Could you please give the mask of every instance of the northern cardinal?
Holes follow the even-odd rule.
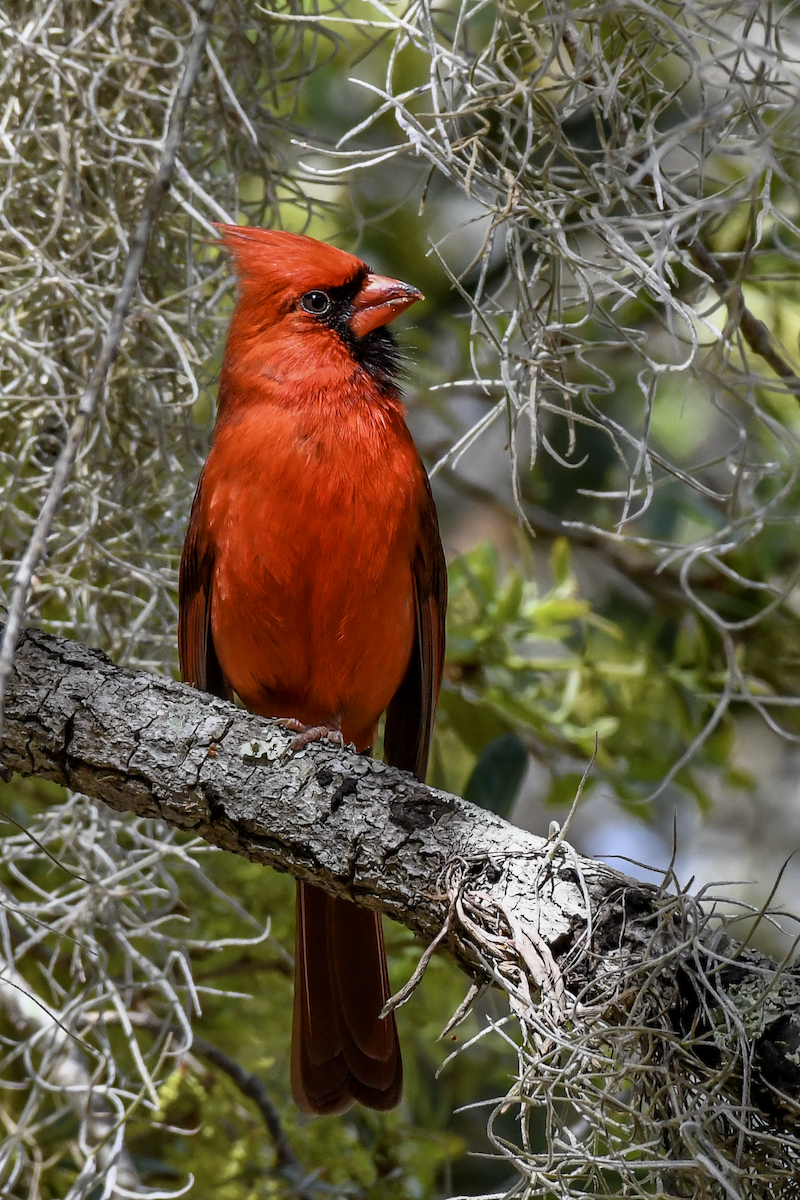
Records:
[[[374,274],[359,258],[304,236],[244,227],[219,226],[240,285],[219,380],[218,413],[212,446],[195,495],[181,563],[179,637],[181,669],[185,682],[221,696],[237,696],[252,713],[281,718],[298,733],[296,745],[327,736],[369,752],[385,710],[384,754],[388,762],[424,778],[443,664],[446,571],[430,484],[407,427],[396,379],[399,353],[387,324],[423,296],[408,284]],[[381,916],[302,882],[297,887],[296,975],[292,1047],[292,1089],[301,1109],[320,1114],[342,1112],[355,1100],[382,1111],[396,1105],[402,1093],[402,1064],[394,1017],[378,1018],[389,991]]]

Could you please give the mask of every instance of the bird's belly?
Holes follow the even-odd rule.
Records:
[[[248,709],[261,715],[293,717],[308,725],[325,724],[340,727],[345,740],[364,750],[374,742],[378,720],[399,687],[409,663],[415,626],[411,561],[410,513],[397,512],[396,504],[384,506],[377,497],[361,494],[348,503],[324,504],[315,499],[272,495],[265,501],[235,505],[225,522],[229,536],[218,540],[213,592],[212,629],[215,647],[225,677]]]

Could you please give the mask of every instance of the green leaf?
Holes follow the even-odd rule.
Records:
[[[439,704],[439,713],[447,715],[448,723],[477,757],[488,744],[502,735],[511,732],[511,725],[500,716],[487,704],[476,697],[475,701],[470,700],[461,692],[446,686],[442,692]]]
[[[572,575],[571,564],[571,554],[569,542],[566,538],[557,538],[553,544],[550,557],[550,566],[557,585],[561,586],[569,581]]]
[[[524,590],[524,583],[522,577],[516,572],[512,572],[505,586],[497,597],[492,616],[495,621],[500,623],[514,620],[518,615],[523,598]]]
[[[505,733],[487,745],[477,762],[464,791],[464,798],[503,817],[508,817],[521,786],[528,767],[528,752],[520,739],[513,733]]]

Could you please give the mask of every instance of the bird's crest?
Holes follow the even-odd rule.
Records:
[[[305,236],[284,231],[241,226],[216,224],[223,243],[232,256],[235,269],[243,294],[253,290],[277,298],[282,294],[295,296],[310,289],[322,287],[330,288],[342,286],[367,273],[368,268],[360,259],[338,248]]]

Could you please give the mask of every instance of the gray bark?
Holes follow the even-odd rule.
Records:
[[[517,1014],[543,1003],[562,1012],[571,1023],[584,1018],[625,1025],[635,1001],[640,1024],[642,981],[651,989],[653,1022],[668,1036],[709,1033],[702,1053],[731,1054],[741,1054],[742,1031],[748,1039],[754,1097],[773,1123],[793,1128],[800,1089],[800,983],[796,974],[749,950],[739,951],[694,903],[675,898],[579,855],[563,840],[539,838],[455,797],[422,785],[411,776],[356,753],[320,743],[289,754],[290,736],[276,722],[258,718],[228,703],[167,679],[115,667],[101,652],[32,630],[21,643],[9,692],[3,766],[25,775],[37,775],[86,793],[115,809],[159,818],[223,848],[308,881],[399,920],[428,942],[437,937],[472,978],[506,986]],[[734,1011],[738,1032],[726,1034]]]

